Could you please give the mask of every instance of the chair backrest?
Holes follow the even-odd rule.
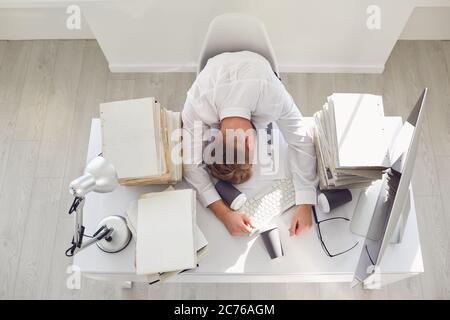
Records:
[[[208,29],[200,55],[197,73],[199,73],[205,66],[209,58],[224,52],[251,51],[260,54],[268,60],[274,72],[279,76],[279,72],[273,49],[263,24],[259,19],[247,15],[235,13],[221,15],[214,18],[211,22]]]

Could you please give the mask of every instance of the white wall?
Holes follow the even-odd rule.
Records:
[[[271,39],[282,71],[305,72],[382,72],[385,63],[413,8],[413,0],[344,0],[340,1],[328,0],[244,0],[213,1],[209,0],[181,1],[172,0],[133,0],[125,2],[95,3],[82,4],[82,9],[108,60],[113,71],[194,71],[202,41],[210,21],[216,15],[227,12],[237,12],[250,13],[260,18],[264,23]],[[382,30],[369,30],[366,26],[366,8],[372,4],[380,5],[382,12]]]
[[[450,7],[416,7],[414,10],[404,29],[400,38],[404,40],[450,40]]]
[[[248,13],[258,17],[263,21],[271,38],[281,70],[293,72],[382,72],[386,61],[393,47],[400,36],[415,6],[441,6],[450,5],[450,0],[260,0],[70,0],[0,0],[0,7],[50,7],[54,4],[60,6],[75,3],[79,4],[89,26],[85,23],[84,33],[75,34],[66,30],[57,30],[61,25],[59,13],[53,15],[43,25],[33,22],[32,26],[25,28],[25,21],[36,21],[36,19],[25,19],[16,11],[12,12],[14,19],[3,18],[11,13],[0,10],[0,39],[15,38],[22,32],[22,38],[52,38],[56,37],[89,38],[93,35],[98,41],[110,65],[112,71],[127,72],[194,71],[203,39],[210,21],[217,15],[228,12],[237,12]],[[374,4],[381,7],[381,30],[370,30],[366,27],[367,7]],[[407,35],[410,29],[404,29]],[[41,29],[33,27],[38,24]]]
[[[81,28],[78,30],[70,30],[66,28],[66,19],[68,15],[66,13],[66,7],[47,7],[31,8],[27,7],[25,8],[6,8],[0,9],[0,39],[17,40],[40,39],[88,39],[95,38],[88,24],[82,15],[81,19]]]

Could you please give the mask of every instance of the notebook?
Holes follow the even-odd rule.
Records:
[[[381,178],[383,170],[387,168],[391,163],[389,152],[389,146],[392,140],[391,117],[384,117],[382,97],[378,95],[353,93],[334,93],[328,97],[322,109],[314,114],[315,129],[314,127],[314,139],[317,158],[317,170],[319,178],[320,189],[347,188],[359,188],[369,186],[372,182]]]
[[[137,185],[175,183],[182,179],[181,124],[181,118],[180,113],[166,110],[152,97],[147,98],[110,102],[100,104],[100,112],[102,135],[102,153],[114,166],[117,172],[120,185]]]
[[[136,250],[136,264],[137,274],[149,274],[196,268],[197,260],[197,253],[194,233],[197,227],[195,221],[195,192],[191,189],[149,193],[142,196],[138,201],[137,237]]]
[[[112,162],[117,172],[119,179],[126,179],[139,177],[154,176],[160,174],[159,161],[159,148],[156,141],[160,134],[155,135],[154,125],[159,121],[159,117],[155,117],[154,98],[134,99],[136,100],[119,101],[100,104],[100,112],[102,131],[102,148],[103,156]]]
[[[369,94],[342,93],[334,94],[328,98],[328,104],[332,115],[331,132],[333,132],[335,153],[337,156],[337,166],[343,168],[348,167],[352,168],[357,167],[380,167],[387,168],[389,165],[389,157],[387,156],[388,142],[385,138],[383,130],[384,128],[383,124],[384,112],[381,96]]]
[[[127,225],[132,233],[134,242],[137,240],[137,232],[138,224],[137,226],[138,220],[137,222],[138,216],[138,200],[133,200],[129,205],[126,211],[126,219]],[[202,249],[206,247],[208,243],[203,233],[199,227],[197,223],[196,224],[195,233],[194,231],[195,246],[197,253]],[[170,186],[161,192],[171,191],[175,190],[173,186]],[[147,194],[142,194],[141,198],[147,197]]]

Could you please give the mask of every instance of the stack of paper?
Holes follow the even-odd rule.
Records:
[[[136,233],[136,266],[137,274],[146,275],[169,273],[176,274],[183,270],[196,268],[199,257],[205,253],[207,242],[196,223],[196,208],[195,191],[187,189],[149,193],[142,195],[137,203],[137,219],[133,216],[133,205],[130,206],[127,219],[128,224],[137,223],[130,228]]]
[[[321,189],[366,187],[370,185],[372,181],[380,179],[383,171],[390,165],[388,153],[389,140],[386,136],[384,128],[384,112],[381,96],[369,94],[335,93],[329,96],[322,110],[314,114],[315,128],[315,144],[318,163],[318,171]]]
[[[153,98],[138,99],[105,103],[100,104],[100,113],[102,133],[102,153],[114,166],[117,172],[120,185],[138,185],[153,184],[174,183],[181,180],[182,176],[181,145],[181,120],[180,113],[166,110]]]
[[[131,202],[127,210],[126,220],[127,224],[131,231],[133,235],[133,240],[137,242],[138,216],[138,200],[136,200]],[[195,239],[195,247],[197,251],[197,263],[206,255],[207,251],[207,245],[208,243],[203,233],[196,223],[194,235]],[[173,276],[185,270],[174,270],[176,271],[161,272],[150,274],[146,274],[149,283],[154,283],[160,281],[164,281]],[[174,190],[175,189],[171,186],[164,191]]]

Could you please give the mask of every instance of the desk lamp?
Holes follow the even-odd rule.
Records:
[[[109,216],[100,221],[97,227],[97,231],[91,236],[84,235],[85,228],[83,225],[83,208],[86,195],[92,191],[102,193],[112,192],[118,184],[117,174],[114,167],[108,160],[101,156],[97,156],[90,161],[87,165],[82,176],[72,181],[69,186],[70,193],[74,196],[74,200],[69,210],[69,214],[75,213],[75,232],[72,241],[72,246],[66,250],[66,256],[72,256],[87,247],[95,243],[103,251],[109,253],[114,253],[123,250],[129,243],[131,239],[131,233],[123,217],[116,215]],[[83,237],[90,237],[87,241],[83,242]]]

